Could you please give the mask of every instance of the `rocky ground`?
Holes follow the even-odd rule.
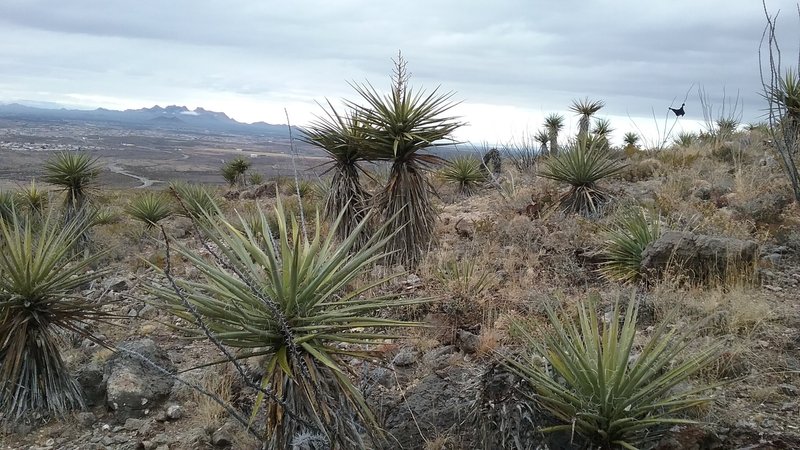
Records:
[[[384,357],[379,364],[352,361],[360,385],[398,449],[479,449],[490,438],[519,436],[532,442],[530,448],[571,448],[567,439],[545,439],[534,430],[551,419],[544,412],[520,406],[519,381],[497,364],[496,352],[514,352],[517,344],[509,325],[517,318],[543,322],[543,302],[559,302],[567,308],[591,292],[600,294],[606,307],[617,298],[626,298],[636,289],[607,281],[597,273],[597,252],[607,218],[585,219],[563,216],[552,207],[562,186],[519,172],[513,188],[487,188],[474,197],[462,198],[443,185],[437,247],[418,270],[404,275],[381,289],[439,299],[431,305],[401,311],[398,315],[426,322],[431,327],[409,330],[409,339],[381,347]],[[725,350],[719,362],[691,383],[718,383],[711,406],[698,414],[699,425],[674,427],[660,442],[658,449],[800,449],[800,207],[789,198],[780,167],[756,149],[741,144],[745,157],[735,160],[701,149],[681,149],[673,154],[635,156],[623,176],[606,183],[620,203],[633,201],[659,209],[668,232],[646,252],[647,269],[664,274],[637,291],[643,308],[640,333],[646,337],[653,324],[677,310],[676,325],[693,323],[709,316],[715,317],[695,343],[698,349],[712,340],[725,340]],[[164,247],[127,219],[96,231],[98,245],[113,248],[103,262],[113,268],[112,274],[84,291],[85,296],[108,302],[107,309],[118,317],[98,327],[115,351],[87,342],[71,342],[65,353],[86,393],[89,408],[66,419],[4,426],[0,439],[0,449],[146,449],[255,448],[254,439],[219,406],[191,386],[207,390],[226,403],[246,411],[253,400],[237,373],[227,366],[196,367],[222,358],[220,352],[206,341],[187,341],[170,326],[176,320],[154,305],[142,286],[159,278],[144,261],[163,263]],[[720,251],[745,261],[756,261],[745,270],[717,271],[718,279],[710,284],[677,277],[666,268],[670,255],[683,254],[698,273],[717,264]],[[486,280],[478,287],[445,277],[441,269],[450,261],[474,261],[475,278]],[[241,209],[258,198],[268,202],[275,189],[226,194],[225,210]],[[187,219],[169,219],[167,231],[185,245],[197,245],[195,233]],[[176,258],[175,273],[190,278],[199,276],[191,266]],[[128,194],[120,193],[107,197],[116,201]]]

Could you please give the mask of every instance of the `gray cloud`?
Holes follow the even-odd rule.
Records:
[[[467,102],[510,106],[538,111],[564,110],[572,99],[586,96],[606,99],[608,115],[650,117],[652,107],[662,111],[674,98],[679,103],[692,85],[688,103],[700,119],[696,87],[705,86],[713,102],[721,103],[723,86],[731,96],[740,91],[744,121],[758,119],[761,107],[757,50],[764,22],[761,3],[728,0],[648,2],[630,0],[537,2],[510,0],[490,2],[437,1],[370,2],[365,0],[272,2],[194,0],[119,2],[100,0],[5,0],[0,6],[0,83],[7,99],[57,100],[69,94],[86,102],[111,98],[124,102],[188,103],[213,107],[215,102],[235,109],[238,101],[281,106],[287,103],[313,110],[315,98],[353,96],[346,80],[369,81],[385,87],[391,67],[390,59],[401,48],[418,83],[455,90]],[[797,19],[792,1],[769,1],[770,10],[782,9],[781,31],[787,55],[796,50]],[[255,120],[253,111],[238,114]]]

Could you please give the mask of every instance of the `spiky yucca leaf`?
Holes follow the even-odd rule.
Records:
[[[605,232],[605,241],[603,245],[602,252],[605,259],[599,270],[605,276],[613,281],[630,282],[637,281],[642,275],[641,268],[642,254],[647,246],[660,236],[660,222],[658,217],[652,217],[643,207],[623,210],[612,227]]]
[[[618,301],[614,307],[610,321],[601,322],[596,313],[597,303],[593,298],[579,306],[577,320],[573,318],[562,319],[550,306],[546,305],[551,330],[545,332],[544,342],[520,324],[518,328],[525,342],[532,350],[532,354],[521,358],[503,357],[509,368],[525,379],[533,392],[532,399],[545,408],[563,423],[541,431],[575,433],[598,448],[633,448],[659,438],[661,432],[676,424],[694,423],[680,415],[685,410],[699,406],[711,400],[703,395],[712,387],[704,386],[686,390],[676,389],[680,384],[712,363],[719,356],[720,344],[713,344],[689,353],[686,348],[695,339],[694,328],[670,327],[667,321],[662,322],[647,338],[640,348],[635,342],[638,306],[632,297],[623,315]]]
[[[350,286],[363,270],[384,257],[383,247],[390,237],[373,237],[358,250],[354,250],[361,229],[366,223],[366,217],[348,238],[341,242],[335,240],[335,232],[323,237],[318,219],[315,231],[307,241],[299,224],[292,219],[289,225],[279,198],[275,211],[278,227],[276,240],[265,246],[245,219],[235,223],[206,214],[209,237],[223,254],[224,264],[209,259],[176,243],[178,252],[205,276],[203,281],[177,280],[178,285],[199,316],[195,316],[173,289],[161,286],[150,286],[150,291],[164,300],[174,314],[197,326],[200,319],[223,345],[244,350],[238,356],[263,355],[263,384],[275,390],[292,412],[314,424],[326,434],[333,448],[364,448],[359,422],[377,439],[382,438],[376,421],[360,392],[349,378],[349,357],[372,358],[371,345],[394,336],[381,333],[378,329],[404,327],[414,324],[382,318],[374,313],[383,308],[420,303],[420,299],[400,299],[393,295],[374,297],[367,294],[373,285]],[[260,394],[255,407],[266,407],[266,438],[271,449],[287,449],[294,435],[308,430],[278,403],[265,400]],[[259,223],[261,236],[272,236],[265,213],[259,210],[262,217]],[[332,227],[340,226],[341,214]]]
[[[52,211],[36,227],[14,214],[9,222],[0,221],[0,409],[7,419],[16,420],[33,413],[63,415],[72,409],[85,407],[80,386],[71,376],[61,355],[60,343],[64,332],[71,332],[100,343],[98,339],[87,331],[86,322],[104,317],[97,302],[91,301],[75,292],[81,286],[103,275],[105,270],[87,271],[100,254],[82,260],[73,252],[74,242],[82,236],[90,225],[83,215],[65,223],[54,218]]]
[[[160,221],[167,218],[172,215],[173,211],[169,198],[162,193],[146,192],[138,195],[130,201],[126,208],[126,213],[136,220],[143,222],[147,228],[152,228]]]
[[[457,156],[452,160],[447,162],[439,173],[440,177],[447,182],[456,185],[458,192],[464,195],[470,195],[476,192],[481,185],[487,181],[487,174],[484,170],[480,160],[471,156]]]
[[[597,213],[599,207],[607,200],[608,194],[597,187],[597,182],[620,171],[626,165],[610,158],[609,149],[605,146],[596,144],[590,139],[578,141],[565,151],[548,159],[545,163],[545,167],[539,172],[540,176],[569,184],[572,188],[562,196],[561,203],[565,211],[576,212],[585,215]]]

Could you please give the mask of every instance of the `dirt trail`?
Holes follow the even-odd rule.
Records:
[[[153,180],[143,176],[137,175],[127,171],[122,167],[116,163],[110,163],[107,167],[111,172],[130,177],[136,179],[142,183],[141,185],[136,187],[137,189],[146,188],[151,186],[157,182],[159,183],[163,181],[157,180]]]

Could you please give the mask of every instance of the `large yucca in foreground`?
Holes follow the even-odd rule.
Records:
[[[262,236],[274,236],[262,211],[259,230],[253,230],[245,219],[236,224],[206,215],[209,237],[222,253],[220,260],[210,260],[185,247],[177,247],[179,252],[205,276],[203,281],[177,280],[181,294],[168,287],[152,286],[151,290],[165,301],[174,314],[199,327],[204,327],[225,346],[241,349],[240,358],[255,355],[263,357],[261,385],[271,390],[281,403],[261,392],[256,403],[256,410],[264,406],[266,422],[265,438],[270,449],[290,449],[292,439],[299,435],[320,435],[334,448],[366,448],[361,435],[366,429],[375,441],[383,438],[375,419],[359,390],[350,379],[349,358],[373,358],[372,344],[392,337],[377,329],[405,326],[409,323],[380,318],[375,313],[382,308],[412,304],[420,301],[393,297],[373,297],[368,294],[371,286],[353,286],[355,279],[366,267],[383,258],[382,247],[391,236],[371,239],[355,252],[354,247],[367,218],[341,243],[335,239],[335,228],[340,225],[342,215],[335,221],[327,238],[321,234],[319,219],[313,236],[306,240],[296,220],[288,225],[280,199],[276,208],[278,238],[264,245]]]
[[[692,328],[680,327],[671,328],[665,320],[639,346],[635,338],[638,307],[632,298],[624,313],[617,302],[609,320],[601,322],[596,313],[597,303],[592,300],[579,305],[577,320],[570,318],[563,319],[548,306],[547,311],[552,329],[545,332],[545,338],[536,337],[522,326],[520,330],[526,344],[533,350],[531,355],[517,359],[506,356],[507,366],[527,382],[533,394],[532,399],[563,423],[541,430],[545,432],[560,432],[576,434],[594,448],[605,449],[632,448],[658,439],[662,431],[675,424],[694,423],[681,417],[681,412],[700,406],[710,399],[701,395],[708,392],[709,387],[678,389],[686,380],[716,360],[720,347],[716,344],[688,352],[687,347],[695,338]]]
[[[48,214],[41,224],[34,225],[13,213],[8,221],[0,221],[0,411],[7,419],[17,420],[34,413],[48,415],[63,415],[70,410],[84,406],[80,387],[70,375],[62,358],[60,344],[66,331],[100,342],[85,330],[87,321],[103,317],[98,304],[79,295],[76,291],[83,285],[103,274],[102,270],[91,272],[87,271],[95,258],[81,259],[73,252],[74,242],[83,235],[89,226],[86,220],[79,217],[65,224]]]

